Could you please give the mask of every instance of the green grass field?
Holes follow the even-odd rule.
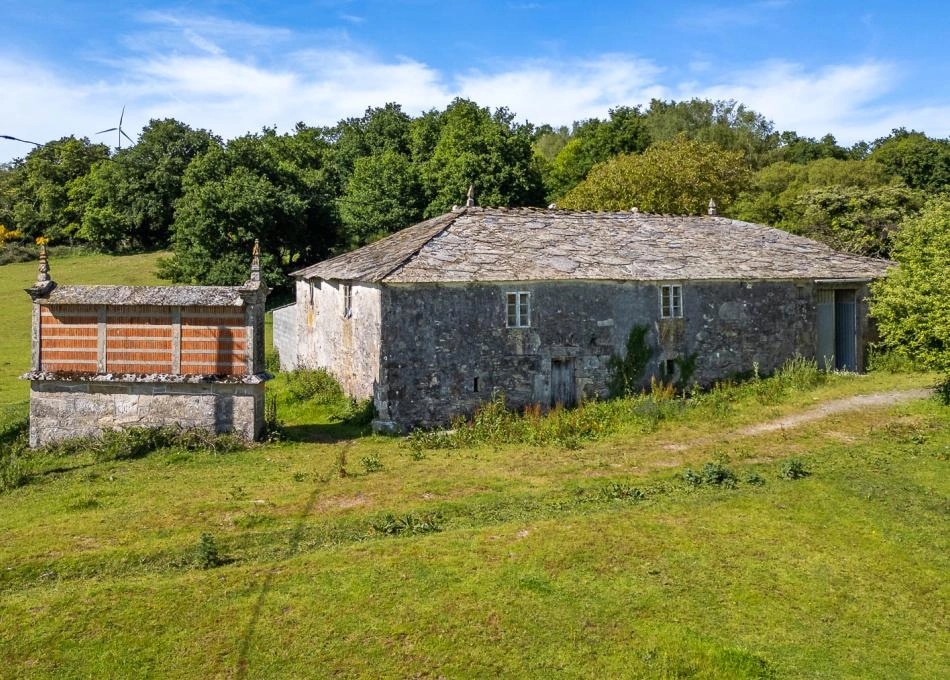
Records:
[[[84,678],[91,677],[640,678],[934,678],[950,676],[948,617],[950,554],[950,410],[930,398],[839,413],[801,426],[755,435],[739,434],[748,425],[806,411],[830,399],[929,385],[933,375],[834,376],[819,387],[765,399],[749,391],[682,410],[648,428],[635,426],[578,447],[514,445],[433,450],[327,423],[325,407],[288,401],[285,375],[273,382],[290,440],[225,454],[166,449],[135,460],[96,462],[91,453],[38,457],[29,484],[0,493],[0,677]],[[688,484],[683,473],[715,460],[737,474],[735,485]],[[30,270],[0,267],[0,296],[30,284]],[[110,258],[77,259],[97,279],[125,276]],[[201,534],[212,536],[224,564],[201,569]],[[793,481],[782,477],[784,463],[800,460],[811,474]],[[4,344],[4,361],[24,361]],[[15,333],[9,337],[27,352],[28,340]]]

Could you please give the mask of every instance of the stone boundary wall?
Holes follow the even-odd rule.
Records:
[[[281,370],[292,370],[297,367],[297,313],[298,307],[297,303],[292,303],[272,310],[273,330],[273,336],[272,343],[279,356]]]
[[[32,380],[30,399],[30,446],[36,447],[73,437],[91,437],[101,435],[104,431],[134,427],[150,427],[179,426],[183,428],[198,428],[217,433],[233,433],[249,440],[255,439],[263,430],[264,396],[264,382],[251,383],[243,382],[177,383],[52,380]]]

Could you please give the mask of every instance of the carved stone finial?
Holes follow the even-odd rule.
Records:
[[[718,216],[717,206],[714,200],[710,199],[708,206],[708,215],[713,216]]]
[[[45,244],[41,244],[39,250],[39,261],[38,272],[36,281],[37,287],[41,287],[52,280],[49,273],[50,269],[48,261],[48,256],[47,249]]]
[[[474,191],[474,185],[470,185],[467,194],[466,207],[471,207],[475,206]]]
[[[252,257],[250,279],[251,282],[260,282],[261,278],[260,273],[260,251],[259,240],[255,239],[252,251]]]
[[[37,277],[33,285],[25,290],[34,300],[40,298],[47,296],[57,285],[52,279],[50,275],[50,269],[48,259],[48,255],[45,243],[41,243],[39,251],[39,261]]]

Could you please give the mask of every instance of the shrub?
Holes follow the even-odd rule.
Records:
[[[810,473],[806,468],[804,464],[800,459],[791,458],[786,460],[781,464],[780,473],[780,478],[788,480],[796,480],[808,476]]]
[[[293,401],[306,401],[310,400],[320,404],[328,404],[344,399],[344,393],[338,381],[325,368],[298,368],[287,373],[287,389],[289,398]]]
[[[364,469],[367,474],[380,471],[385,468],[377,455],[373,454],[374,455],[365,456],[360,459]]]
[[[755,472],[749,472],[744,476],[742,481],[747,484],[755,486],[760,486],[765,484],[765,479],[759,474]]]
[[[340,422],[346,425],[357,427],[362,427],[370,424],[375,417],[376,413],[372,399],[367,398],[362,400],[352,399],[345,400],[338,405],[329,416],[330,420]]]
[[[786,360],[775,376],[781,382],[796,390],[802,391],[814,388],[825,382],[827,375],[824,371],[820,370],[815,359],[807,359],[800,356],[796,356]]]
[[[221,559],[216,541],[213,535],[209,533],[202,533],[196,551],[194,563],[200,568],[205,569],[215,568],[223,563]]]
[[[724,464],[717,462],[708,462],[703,465],[700,473],[703,483],[730,487],[735,486],[737,479],[735,473]]]
[[[624,356],[612,355],[609,360],[608,367],[609,372],[608,387],[611,396],[629,396],[639,391],[639,385],[653,352],[645,340],[649,330],[647,326],[637,324],[631,330],[626,345],[626,351]]]
[[[946,406],[950,406],[950,373],[948,375],[942,378],[935,386],[935,395],[939,402]]]
[[[879,345],[875,345],[870,348],[867,364],[869,371],[895,374],[910,373],[916,372],[922,370],[922,367],[912,358],[887,349]]]

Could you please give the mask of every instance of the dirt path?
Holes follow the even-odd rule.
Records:
[[[824,402],[804,412],[745,428],[735,433],[741,436],[752,436],[757,434],[793,428],[803,424],[819,420],[830,415],[871,407],[884,406],[889,406],[913,400],[927,398],[933,391],[925,388],[876,393],[855,396]]]
[[[668,444],[662,448],[672,451],[683,451],[699,446],[705,445],[722,438],[747,437],[774,431],[790,429],[836,414],[867,408],[891,406],[913,400],[926,398],[932,394],[932,390],[924,388],[901,390],[860,395],[823,402],[803,412],[736,430],[716,438],[703,438]],[[659,467],[676,466],[679,461],[672,461],[667,464],[660,464]]]

